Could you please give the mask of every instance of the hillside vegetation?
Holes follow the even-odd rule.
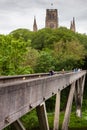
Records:
[[[60,27],[60,28],[54,30],[46,28],[47,29],[42,29],[36,32],[29,31],[28,29],[19,29],[15,30],[8,35],[0,35],[0,75],[10,75],[25,74],[43,72],[47,72],[51,69],[53,69],[55,71],[62,70],[60,69],[70,70],[76,68],[81,68],[86,69],[87,63],[87,35],[83,34],[75,33],[71,31],[64,27]]]

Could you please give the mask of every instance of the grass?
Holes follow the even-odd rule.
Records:
[[[72,128],[80,128],[87,127],[87,119],[85,119],[87,112],[82,113],[82,117],[81,118],[77,117],[76,116],[74,112],[72,113],[71,113],[69,127]]]
[[[73,111],[71,114],[70,119],[69,128],[80,128],[87,127],[87,111],[84,111],[82,114],[82,118],[76,117],[75,113]],[[36,112],[34,109],[33,111],[25,116],[22,117],[22,121],[27,129],[31,130],[31,129],[35,127],[39,127],[38,119],[36,113]],[[50,128],[53,128],[54,114],[55,113],[48,113],[48,119]],[[60,118],[59,122],[60,124],[60,128],[61,128],[64,116],[64,112],[61,112],[60,114]]]
[[[27,130],[33,130],[34,128],[34,130],[38,128],[38,130],[39,130],[39,125],[38,118],[36,112],[36,110],[33,110],[29,113],[28,113],[21,118],[21,120],[26,129]],[[87,110],[82,113],[82,118],[80,118],[76,117],[75,113],[73,111],[71,114],[70,119],[69,128],[82,128],[86,127],[87,129]],[[48,116],[48,120],[50,128],[53,128],[54,114],[55,113],[48,113],[47,116]],[[60,118],[59,122],[60,124],[60,128],[61,128],[64,116],[64,112],[61,112],[60,114]],[[12,128],[10,127],[8,127],[3,130],[12,130]]]
[[[23,123],[23,124],[27,130],[31,130],[31,129],[39,127],[39,124],[37,115],[35,110],[32,110],[32,111],[21,118],[21,120]]]

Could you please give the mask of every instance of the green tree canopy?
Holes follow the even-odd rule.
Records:
[[[6,35],[1,35],[0,38],[0,75],[8,75],[17,74],[21,74],[25,72],[23,72],[25,69],[24,70],[23,65],[26,59],[24,58],[28,51],[27,50],[29,49],[26,49],[30,46],[29,45],[28,43],[23,41],[24,40],[19,39],[17,40],[12,37],[12,35],[8,35],[4,36]]]
[[[13,31],[8,35],[0,35],[0,75],[19,74],[31,73],[38,72],[47,72],[51,69],[60,70],[64,68],[67,69],[71,69],[75,67],[82,67],[87,68],[87,35],[85,34],[74,33],[74,32],[64,27],[59,27],[61,28],[55,29],[45,28],[40,30],[36,32],[29,31],[28,29],[18,29]]]
[[[27,29],[26,29],[21,28],[17,29],[11,32],[10,35],[14,35],[12,36],[16,39],[21,39],[25,41],[26,42],[30,40],[31,40],[32,36],[33,36],[33,32]]]
[[[77,41],[73,41],[69,42],[69,41],[65,43],[62,41],[55,43],[54,46],[53,54],[56,60],[55,59],[56,63],[56,70],[57,68],[61,70],[61,69],[65,68],[63,69],[73,69],[74,67],[78,68],[76,67],[81,67],[82,63],[83,65],[83,60],[85,56],[85,50],[83,45],[82,45]]]
[[[37,63],[35,67],[35,71],[36,73],[43,72],[49,72],[49,70],[53,70],[51,69],[55,70],[54,61],[54,59],[51,54],[45,51],[41,51],[40,55],[37,61]]]
[[[40,30],[35,33],[34,34],[31,41],[32,42],[31,45],[32,47],[39,50],[43,50],[44,48],[48,48],[52,49],[53,48],[53,44],[56,42],[63,41],[64,43],[68,41],[78,40],[77,39],[77,38],[75,34],[75,33],[68,29],[64,27],[60,27],[60,28],[53,30],[55,29],[45,28]]]

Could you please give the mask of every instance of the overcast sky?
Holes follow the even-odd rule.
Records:
[[[70,28],[70,22],[75,16],[76,26],[76,31],[80,33],[86,33],[87,35],[87,0],[0,0],[0,34],[7,34],[16,29],[21,28],[26,28],[32,31],[33,27],[34,16],[36,16],[36,18],[38,29],[44,28],[45,27],[45,23],[46,9],[55,8],[53,9],[58,9],[59,21],[59,26],[64,26],[68,28]],[[51,3],[53,3],[53,7],[51,7]]]

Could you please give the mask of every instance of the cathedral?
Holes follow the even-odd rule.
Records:
[[[58,10],[56,9],[46,9],[46,15],[45,24],[45,28],[50,28],[55,29],[59,27],[58,21],[59,23],[58,16]],[[71,20],[70,30],[73,30],[71,31],[76,32],[75,23],[75,19],[73,18],[72,22]],[[36,18],[34,17],[33,31],[37,32],[35,31],[39,30],[37,28]]]

